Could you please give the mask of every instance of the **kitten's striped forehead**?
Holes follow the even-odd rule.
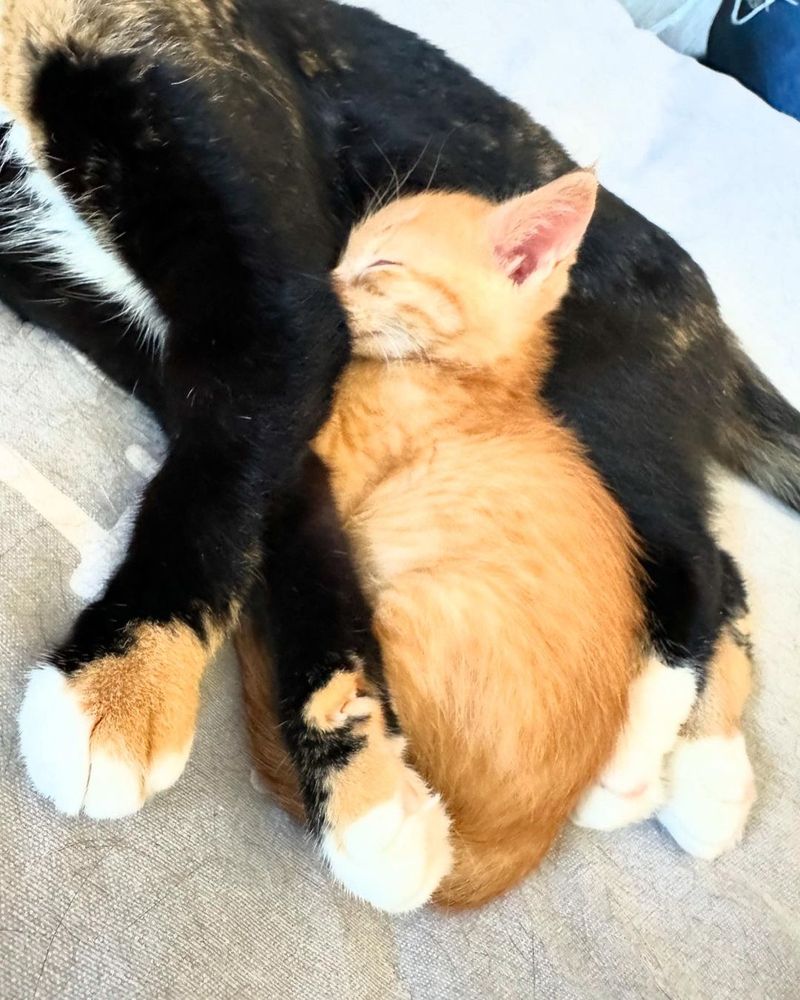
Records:
[[[437,270],[440,263],[457,258],[463,261],[471,250],[480,253],[487,231],[484,219],[492,206],[482,199],[465,193],[427,192],[398,199],[385,205],[367,217],[353,229],[339,263],[336,274],[343,281],[359,280],[371,268],[382,263],[397,263],[407,266],[414,264],[424,271]]]

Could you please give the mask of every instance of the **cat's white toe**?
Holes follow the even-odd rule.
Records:
[[[145,790],[148,796],[168,789],[174,785],[183,774],[190,755],[192,745],[191,741],[182,751],[165,753],[157,757],[151,762],[145,778],[146,786]]]
[[[452,855],[449,838],[449,819],[440,798],[432,794],[413,770],[404,767],[402,787],[393,798],[378,805],[343,830],[327,833],[323,840],[323,851],[334,875],[350,892],[386,912],[401,913],[416,909],[426,903],[451,867]]]
[[[573,823],[581,827],[605,831],[615,830],[652,817],[664,800],[664,791],[660,774],[634,776],[627,783],[608,777],[590,787],[580,800],[571,817]]]
[[[51,800],[59,811],[69,815],[77,815],[82,808],[89,778],[90,766],[89,746],[93,723],[91,716],[83,710],[65,675],[51,664],[39,664],[31,671],[18,718],[20,749],[30,781],[41,795]]]
[[[754,778],[743,735],[738,733],[730,737],[716,736],[693,740],[680,740],[669,764],[667,802],[658,815],[659,821],[685,851],[699,858],[712,859],[736,846],[742,837],[749,813],[756,797]]]
[[[118,819],[136,812],[143,804],[147,796],[171,786],[182,773],[189,755],[191,741],[182,752],[163,753],[149,763],[143,754],[141,759],[128,749],[120,732],[112,739],[97,738],[101,728],[98,717],[84,709],[72,678],[50,664],[39,664],[31,671],[18,718],[20,750],[31,783],[40,794],[52,801],[59,811],[68,815],[84,814],[92,819]]]
[[[84,814],[93,819],[118,819],[135,813],[144,804],[144,781],[141,769],[136,764],[101,750],[92,750],[91,756],[90,774],[83,805]]]

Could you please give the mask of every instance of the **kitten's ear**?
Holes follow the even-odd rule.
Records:
[[[566,175],[533,192],[506,201],[492,211],[489,221],[489,230],[495,256],[504,272],[517,284],[522,284],[533,278],[538,283],[548,277],[557,266],[577,252],[594,211],[598,185],[594,172],[579,170]]]

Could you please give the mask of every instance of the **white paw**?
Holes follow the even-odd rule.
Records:
[[[143,771],[135,762],[104,751],[92,750],[90,743],[88,749],[89,766],[82,808],[83,813],[93,819],[117,819],[133,814],[141,808],[145,801]]]
[[[323,839],[323,852],[334,875],[350,892],[386,912],[401,913],[416,909],[427,902],[453,863],[449,837],[449,819],[439,797],[432,794],[419,776],[405,766],[400,788],[393,798],[378,805],[341,831],[327,833]]]
[[[89,747],[93,721],[81,708],[76,697],[70,690],[65,676],[52,665],[39,665],[31,672],[18,718],[20,749],[30,780],[39,793],[53,802],[58,810],[70,815],[77,815],[83,806],[88,780],[90,762]]]
[[[628,717],[612,757],[598,782],[586,791],[572,815],[572,821],[578,826],[608,831],[641,821],[653,815],[665,799],[662,775],[664,758],[677,741],[680,728],[688,716],[696,697],[696,679],[692,668],[668,666],[653,653],[630,687]]]
[[[605,831],[615,830],[651,817],[664,801],[663,783],[659,773],[632,777],[628,780],[621,780],[620,776],[608,775],[586,791],[572,814],[571,820],[576,826]]]
[[[694,856],[710,860],[731,849],[741,840],[748,816],[756,797],[755,783],[743,736],[738,733],[730,737],[717,736],[694,740],[680,740],[670,761],[668,801],[658,814],[659,821],[683,849]]]
[[[183,774],[191,751],[191,742],[185,749],[179,752],[173,751],[165,752],[153,758],[147,766],[145,780],[145,792],[147,797],[171,788]]]
[[[85,814],[94,819],[115,819],[137,812],[149,794],[171,786],[183,771],[189,752],[164,754],[149,761],[147,752],[127,745],[120,732],[112,738],[99,724],[102,720],[84,709],[74,681],[50,664],[39,664],[32,670],[18,717],[20,749],[31,783],[41,795],[51,800],[59,811],[69,815]]]

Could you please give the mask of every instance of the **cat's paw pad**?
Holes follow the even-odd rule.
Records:
[[[334,875],[352,893],[384,911],[395,913],[407,912],[426,904],[451,867],[452,857],[449,836],[449,819],[439,797],[432,794],[419,776],[410,768],[403,766],[396,793],[389,799],[377,804],[352,822],[326,834],[323,843],[324,853]]]
[[[750,810],[756,798],[755,783],[743,736],[738,733],[730,737],[716,736],[694,740],[680,739],[670,762],[668,779],[669,787],[666,805],[658,813],[659,821],[685,851],[697,857],[710,860],[733,848],[741,840]]]
[[[605,831],[615,830],[651,817],[664,800],[663,782],[659,771],[644,772],[627,774],[610,773],[605,775],[585,792],[573,812],[571,819],[576,826]]]
[[[170,787],[182,774],[191,748],[198,699],[197,680],[177,657],[169,656],[169,670],[176,674],[168,678],[158,652],[176,654],[176,643],[149,641],[141,647],[134,644],[131,653],[105,657],[69,674],[50,664],[39,664],[31,671],[18,718],[20,749],[30,781],[41,795],[51,800],[59,811],[69,815],[83,814],[96,819],[116,819],[135,813],[150,795]]]

